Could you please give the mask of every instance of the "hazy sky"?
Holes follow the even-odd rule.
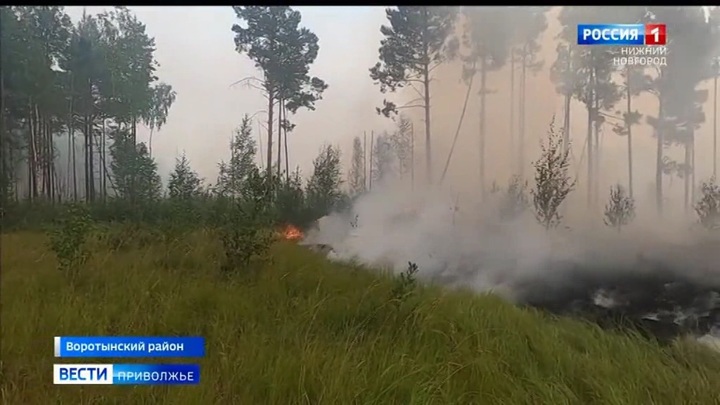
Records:
[[[170,83],[178,94],[165,126],[153,138],[153,152],[164,178],[171,171],[176,156],[185,151],[197,171],[211,183],[216,181],[218,161],[229,157],[228,144],[233,131],[246,113],[251,115],[266,108],[264,99],[257,90],[231,84],[245,77],[259,74],[251,61],[235,51],[231,26],[239,21],[230,6],[216,7],[130,7],[156,41],[159,80]],[[342,147],[344,162],[348,162],[353,137],[391,129],[393,122],[376,114],[375,110],[386,96],[402,103],[400,95],[383,95],[369,77],[368,69],[377,62],[381,25],[386,23],[384,7],[297,7],[302,14],[302,24],[318,35],[320,48],[318,57],[310,72],[330,84],[315,111],[300,111],[293,119],[297,126],[289,138],[291,167],[299,166],[307,175],[318,151],[325,142]],[[557,127],[562,126],[562,101],[550,79],[549,69],[556,57],[556,36],[559,31],[555,10],[549,16],[549,26],[539,41],[542,47],[539,56],[544,62],[542,69],[527,79],[526,174],[531,161],[536,158],[540,139],[544,139],[548,125],[555,114]],[[487,98],[486,182],[497,181],[503,185],[515,171],[513,135],[509,129],[510,69],[506,66],[488,75],[488,86],[492,93]],[[432,84],[432,117],[434,173],[441,172],[457,127],[467,87],[460,80],[462,67],[456,61],[437,68]],[[477,189],[479,109],[477,91],[473,90],[448,175],[453,187]],[[637,200],[653,201],[655,158],[655,141],[650,127],[643,123],[634,130],[634,168]],[[627,141],[605,126],[601,138],[601,189],[605,190],[613,184],[627,182]],[[571,127],[574,173],[582,185],[587,162],[584,157],[587,112],[579,102],[573,102]],[[710,103],[706,103],[706,121],[697,132],[697,181],[710,176],[712,135]],[[416,164],[424,161],[424,132],[420,110],[411,114],[415,126]],[[651,95],[641,95],[632,101],[642,114],[656,115],[657,103]],[[681,195],[683,182],[674,176],[666,176],[667,195]],[[68,7],[68,12],[77,22],[83,11],[82,7]],[[677,159],[682,157],[682,148],[672,147],[666,152]],[[94,15],[107,7],[86,7]],[[143,128],[138,139],[146,141],[149,131]],[[267,142],[262,139],[262,153]]]
[[[233,129],[237,127],[245,113],[252,114],[266,108],[264,100],[258,91],[241,86],[229,87],[232,83],[258,72],[247,57],[236,53],[231,28],[238,21],[231,7],[149,7],[129,7],[147,27],[148,34],[155,38],[157,49],[155,55],[160,65],[157,74],[161,81],[171,84],[177,93],[177,99],[170,111],[166,126],[153,136],[153,154],[158,161],[161,173],[171,171],[175,156],[184,150],[196,170],[210,182],[215,182],[218,161],[229,156],[228,145]],[[382,103],[382,96],[369,77],[368,70],[376,61],[380,37],[379,27],[385,20],[384,8],[379,7],[298,7],[303,19],[301,23],[318,35],[320,47],[319,55],[310,73],[323,79],[330,85],[315,112],[301,111],[293,118],[298,127],[289,137],[291,167],[298,165],[305,171],[310,170],[312,160],[323,143],[338,144],[347,150],[353,136],[392,125],[387,119],[377,116],[374,107]],[[68,13],[76,22],[83,14],[83,7],[67,7]],[[88,13],[95,14],[110,7],[85,7]],[[139,140],[145,141],[149,133],[144,127],[139,135]]]

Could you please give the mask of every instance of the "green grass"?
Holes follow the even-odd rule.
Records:
[[[95,241],[95,253],[82,272],[81,284],[70,286],[58,269],[43,234],[17,233],[2,236],[2,314],[0,404],[40,404],[471,404],[720,404],[720,355],[686,342],[665,349],[636,337],[607,333],[587,324],[522,310],[493,297],[423,287],[399,307],[389,300],[395,282],[393,278],[351,266],[334,264],[300,247],[283,243],[273,247],[273,262],[263,269],[228,279],[219,275],[220,247],[209,234],[199,233],[182,242],[152,243],[134,237],[134,245],[114,251]],[[52,386],[53,335],[201,335],[207,338],[207,357],[201,360],[202,381],[199,386],[184,387]],[[128,362],[122,359],[95,359],[96,362]]]

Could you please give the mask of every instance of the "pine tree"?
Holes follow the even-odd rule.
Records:
[[[250,117],[246,114],[243,118],[241,125],[236,131],[233,139],[230,144],[231,157],[229,163],[221,162],[219,169],[219,176],[217,182],[217,190],[220,194],[228,196],[238,197],[242,194],[243,186],[253,170],[256,166],[255,160],[257,152],[256,143],[252,136],[251,121]]]
[[[181,200],[190,200],[203,194],[202,182],[197,173],[193,171],[184,151],[180,158],[176,158],[176,162],[174,171],[170,173],[170,178],[168,184],[168,189],[170,198]]]
[[[419,99],[403,106],[398,106],[393,102],[384,100],[384,107],[376,110],[386,116],[397,113],[398,109],[405,108],[419,107],[424,110],[425,122],[425,146],[427,182],[432,184],[431,107],[431,71],[447,58],[446,50],[455,20],[455,10],[449,7],[402,6],[385,10],[390,25],[383,25],[380,30],[384,37],[381,41],[379,52],[380,61],[370,69],[370,76],[380,87],[381,92],[394,91],[398,88],[411,86],[415,83],[421,84],[424,92]]]

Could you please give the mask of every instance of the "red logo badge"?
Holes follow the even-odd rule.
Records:
[[[666,45],[667,35],[666,24],[645,24],[645,45]]]

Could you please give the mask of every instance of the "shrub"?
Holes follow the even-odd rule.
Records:
[[[61,216],[57,223],[58,226],[50,231],[50,248],[54,253],[58,262],[58,268],[62,271],[72,280],[76,278],[81,266],[86,262],[90,255],[90,251],[86,248],[86,240],[92,228],[90,217],[86,208],[80,205],[69,205],[65,214]]]
[[[608,226],[615,228],[619,232],[623,226],[625,226],[631,222],[635,216],[635,208],[634,199],[627,194],[624,188],[619,184],[610,188],[610,197],[604,212],[604,223]]]

